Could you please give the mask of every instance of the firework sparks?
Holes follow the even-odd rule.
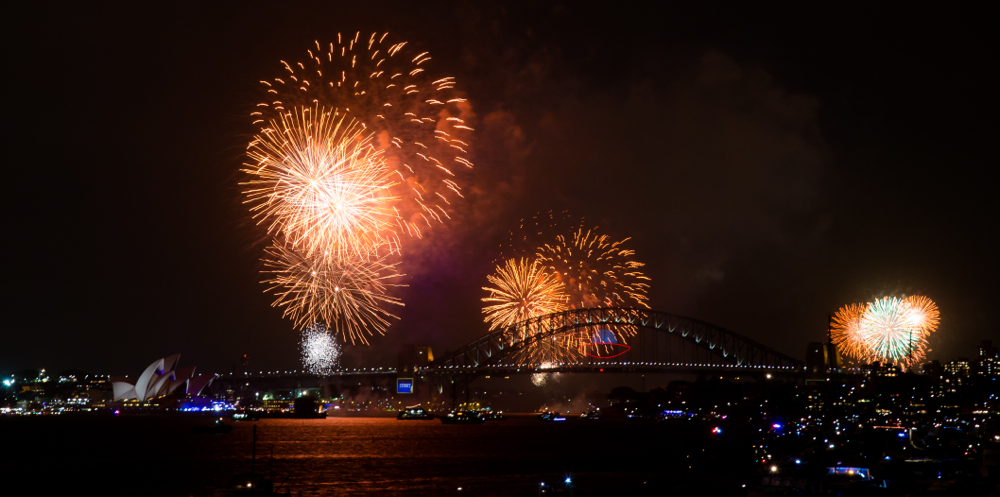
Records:
[[[243,170],[254,178],[242,184],[256,217],[270,222],[269,232],[280,234],[290,245],[306,252],[336,250],[338,256],[365,255],[386,244],[391,251],[398,248],[394,219],[396,211],[392,208],[396,199],[390,193],[393,172],[387,167],[382,153],[371,146],[371,134],[366,134],[356,122],[347,120],[345,115],[317,107],[283,114],[251,142],[247,156],[256,164],[247,164]]]
[[[864,360],[868,354],[867,343],[864,338],[862,327],[862,320],[868,305],[855,303],[841,307],[832,319],[831,336],[833,343],[837,344],[840,351],[847,356],[857,360]]]
[[[395,42],[386,34],[373,33],[366,37],[356,32],[352,37],[338,34],[335,42],[321,43],[317,40],[303,55],[309,56],[297,62],[281,61],[284,70],[280,77],[261,82],[266,96],[250,115],[256,124],[265,125],[290,109],[305,108],[318,104],[352,115],[366,131],[376,137],[376,148],[385,152],[387,164],[400,181],[393,194],[402,200],[398,208],[404,220],[402,227],[409,235],[420,236],[420,230],[449,217],[450,203],[462,196],[457,177],[473,166],[468,157],[470,136],[473,130],[465,120],[472,115],[468,102],[455,90],[455,77],[431,76],[431,58],[428,53],[416,50],[406,42]]]
[[[372,255],[343,259],[331,253],[308,253],[276,242],[266,251],[269,258],[264,260],[268,277],[264,282],[276,296],[273,306],[284,307],[284,316],[292,318],[296,327],[319,322],[340,333],[345,341],[368,343],[365,335],[372,336],[372,329],[382,335],[390,323],[389,319],[399,319],[383,307],[390,305],[403,305],[400,300],[387,294],[387,287],[402,286],[391,281],[400,276],[395,270],[395,264],[386,264],[386,258]]]
[[[923,350],[926,346],[926,338],[923,333],[922,326],[911,318],[909,307],[904,300],[894,297],[884,297],[870,303],[862,319],[862,332],[868,344],[871,356],[880,360],[885,360],[895,365],[906,365],[920,361],[923,357]]]
[[[533,373],[531,376],[531,380],[534,386],[541,387],[546,385],[551,373],[541,372],[537,373]],[[544,371],[555,367],[555,364],[551,362],[544,362],[539,365],[539,369]]]
[[[624,247],[629,238],[615,241],[608,235],[600,233],[598,227],[587,229],[584,219],[575,220],[566,212],[556,214],[550,211],[546,214],[538,214],[530,220],[522,220],[520,230],[511,234],[510,244],[514,251],[533,253],[540,262],[564,284],[568,298],[567,306],[572,309],[603,307],[626,307],[649,308],[648,303],[649,278],[640,271],[644,264],[634,260],[634,251]]]
[[[495,303],[485,307],[482,312],[486,314],[485,321],[490,323],[490,330],[507,326],[538,316],[566,310],[564,287],[553,275],[544,271],[543,266],[536,261],[521,258],[507,260],[503,266],[497,266],[495,274],[486,277],[493,287],[482,287],[491,294],[482,300],[487,303]]]
[[[615,242],[608,236],[597,232],[597,227],[585,230],[582,224],[568,233],[556,234],[554,242],[545,243],[536,248],[538,260],[565,285],[567,294],[570,298],[568,305],[572,309],[603,307],[636,307],[649,308],[647,295],[650,279],[639,270],[645,264],[633,260],[634,251],[621,247],[629,238]]]
[[[510,328],[509,342],[527,344],[514,355],[514,360],[520,363],[562,362],[574,350],[575,344],[566,343],[573,336],[566,334],[549,336],[542,334],[547,330],[535,324],[514,325],[535,317],[566,310],[566,297],[563,291],[563,285],[551,274],[544,271],[541,263],[525,258],[508,260],[496,269],[496,274],[488,276],[488,281],[495,286],[482,288],[491,294],[482,300],[488,304],[482,311],[487,315],[484,320],[490,324],[490,329]]]
[[[559,221],[551,212],[546,216],[536,215],[531,223],[523,221],[518,234],[511,233],[511,246],[515,251],[532,253],[540,271],[562,286],[559,310],[604,307],[624,307],[647,308],[649,280],[641,271],[644,264],[633,259],[634,251],[624,248],[627,238],[616,242],[609,236],[598,232],[598,228],[585,229],[583,219],[577,224],[566,224],[568,217],[564,212]],[[593,345],[592,353],[607,353],[610,348],[625,344],[624,339],[635,334],[636,326],[616,325],[614,344],[591,342],[598,329],[593,326],[581,326],[575,330],[550,337],[536,337],[529,329],[521,332],[530,344],[522,362],[537,363],[548,361],[560,363],[573,361],[581,355],[580,345]],[[503,310],[509,313],[517,306],[510,305]],[[502,310],[497,305],[483,312]],[[513,318],[526,319],[521,315]]]
[[[937,305],[930,299],[924,296],[914,295],[904,299],[903,303],[907,308],[907,315],[908,323],[912,326],[918,327],[925,336],[936,331],[940,321],[940,314]]]
[[[304,369],[310,373],[324,376],[332,374],[338,363],[341,351],[340,346],[326,326],[321,323],[315,323],[303,328],[300,347]]]
[[[393,316],[384,307],[403,304],[385,291],[396,274],[394,261],[401,255],[400,235],[422,236],[421,230],[447,219],[453,202],[462,196],[459,180],[473,165],[468,158],[471,106],[455,89],[455,77],[429,77],[431,57],[425,52],[418,53],[404,42],[387,41],[388,34],[373,34],[366,39],[358,33],[324,45],[317,41],[306,52],[308,58],[293,62],[280,61],[284,68],[281,76],[262,82],[266,97],[250,114],[259,131],[247,148],[249,159],[242,170],[250,177],[241,184],[254,216],[275,239],[264,260],[267,290],[277,296],[273,306],[282,307],[297,327],[319,321],[348,339],[365,343],[374,330],[383,335]]]
[[[852,304],[841,308],[833,320],[832,338],[846,355],[861,362],[883,362],[906,368],[923,361],[929,348],[928,338],[937,328],[940,316],[936,304],[929,298],[922,296],[913,296],[902,298],[887,296],[865,304]]]
[[[650,279],[642,273],[643,263],[634,260],[634,251],[623,247],[629,239],[614,241],[609,235],[600,233],[598,227],[586,229],[582,218],[576,223],[569,223],[569,214],[563,213],[560,221],[550,212],[546,223],[536,216],[535,229],[536,236],[547,237],[535,241],[535,251],[539,261],[565,285],[569,309],[609,307],[629,308],[649,308],[647,295]],[[589,343],[598,329],[592,326],[575,329],[575,336],[565,340],[567,346],[573,346],[575,351],[578,344]],[[635,326],[617,325],[614,331],[622,345],[638,332]],[[608,354],[610,345],[594,345],[592,352]]]

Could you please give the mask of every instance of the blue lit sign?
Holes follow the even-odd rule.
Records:
[[[397,394],[413,394],[413,378],[398,378],[397,381]]]
[[[617,341],[614,333],[610,330],[601,328],[594,332],[592,338],[592,343],[599,344],[613,344],[617,343]]]

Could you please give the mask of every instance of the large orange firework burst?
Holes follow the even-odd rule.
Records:
[[[385,245],[391,250],[397,248],[395,198],[389,193],[393,183],[392,172],[386,165],[382,153],[371,146],[371,135],[346,116],[317,106],[280,115],[280,120],[271,122],[249,145],[248,156],[254,163],[245,165],[243,170],[253,178],[242,184],[256,218],[270,223],[268,231],[280,235],[289,245],[307,253],[334,251],[339,256],[367,255]]]
[[[473,164],[467,159],[471,110],[466,100],[456,93],[454,77],[428,76],[429,54],[412,50],[406,42],[386,41],[388,34],[363,36],[358,33],[348,38],[338,35],[335,43],[314,43],[301,61],[281,62],[284,69],[281,76],[261,82],[268,97],[250,113],[259,130],[248,148],[249,161],[242,170],[250,176],[242,185],[254,216],[275,237],[264,261],[267,288],[278,296],[275,302],[298,327],[320,322],[338,331],[346,341],[366,343],[373,331],[383,334],[394,316],[385,307],[402,303],[386,293],[396,275],[394,261],[401,255],[400,234],[420,237],[427,228],[450,217],[451,204],[462,195],[458,180]]]
[[[538,259],[566,286],[571,308],[618,307],[638,307],[649,308],[647,295],[649,279],[639,270],[644,264],[631,259],[635,252],[621,247],[629,238],[614,242],[609,236],[597,232],[597,227],[586,229],[581,225],[568,234],[559,234],[553,243],[546,243],[536,248]]]
[[[513,252],[530,255],[523,260],[530,260],[548,278],[561,284],[564,309],[576,309],[606,307],[636,307],[647,308],[649,279],[640,271],[644,264],[633,259],[634,252],[623,246],[628,239],[617,241],[599,232],[597,227],[586,229],[582,219],[578,223],[567,223],[568,216],[564,213],[558,217],[550,212],[546,215],[537,215],[530,221],[522,220],[520,232],[510,234]],[[553,362],[566,362],[580,357],[581,353],[578,347],[585,344],[596,347],[593,351],[599,353],[607,352],[608,342],[595,343],[593,337],[613,335],[615,344],[625,344],[625,338],[636,334],[636,327],[627,325],[615,325],[613,331],[596,325],[580,327],[571,333],[564,333],[554,339],[534,340],[527,360],[532,363]]]
[[[935,331],[940,323],[940,313],[936,304],[928,297],[918,295],[914,295],[905,298],[903,304],[907,309],[909,323],[920,328],[922,333],[926,336]]]
[[[630,307],[649,308],[647,294],[650,280],[641,270],[644,264],[633,259],[635,252],[624,247],[629,238],[616,241],[608,235],[600,233],[598,227],[586,228],[585,220],[581,219],[576,223],[569,222],[569,214],[563,213],[560,220],[550,212],[546,221],[541,221],[536,215],[535,228],[536,237],[534,251],[538,260],[565,285],[570,309],[610,307],[626,308]],[[576,330],[573,343],[593,343],[594,333],[611,333],[616,336],[615,343],[626,344],[627,338],[637,334],[637,327],[626,325],[616,325],[613,330],[596,326],[581,327]],[[592,351],[604,355],[608,346],[595,344]]]
[[[412,49],[407,42],[392,41],[387,33],[364,36],[356,32],[352,37],[337,35],[336,42],[317,42],[304,53],[307,57],[295,62],[281,61],[284,70],[281,76],[261,82],[266,90],[266,100],[259,103],[252,115],[255,123],[263,125],[294,108],[307,108],[317,104],[352,116],[374,138],[373,144],[384,153],[388,167],[397,175],[398,183],[392,194],[401,199],[399,207],[407,234],[420,237],[421,230],[449,217],[450,204],[462,195],[457,177],[473,166],[467,156],[472,129],[466,121],[471,112],[468,102],[455,90],[455,77],[430,74],[431,58],[428,53]]]
[[[284,308],[284,316],[290,317],[296,327],[323,323],[343,336],[344,341],[367,343],[367,337],[372,335],[373,330],[383,335],[391,320],[399,318],[385,309],[386,305],[403,305],[400,300],[387,294],[387,287],[401,286],[392,282],[400,276],[395,269],[395,264],[386,263],[386,257],[372,254],[364,256],[340,256],[330,253],[308,253],[275,241],[273,246],[266,251],[268,257],[264,259],[267,291],[273,291],[276,296],[273,306]]]
[[[905,368],[921,363],[930,349],[928,339],[937,328],[940,318],[937,306],[931,299],[923,296],[912,296],[904,298],[886,296],[865,304],[852,304],[841,308],[834,320],[832,331],[833,340],[847,356],[860,362],[883,362]]]
[[[868,354],[867,344],[862,333],[862,320],[868,305],[855,303],[841,307],[832,319],[831,328],[831,339],[838,347],[841,353],[858,360],[863,360]]]
[[[544,271],[544,267],[536,261],[522,258],[508,260],[502,265],[497,267],[495,274],[486,277],[493,286],[482,288],[489,292],[489,296],[482,299],[485,303],[493,303],[483,308],[483,313],[487,314],[484,320],[490,324],[490,330],[506,327],[534,317],[561,311],[566,309],[566,298],[563,284],[551,274]]]
[[[566,342],[573,339],[571,335],[546,336],[543,327],[536,325],[513,326],[532,318],[566,310],[566,297],[563,285],[538,262],[527,258],[508,259],[503,265],[497,267],[495,274],[486,277],[492,286],[482,288],[489,292],[489,296],[482,299],[487,305],[482,311],[487,315],[484,320],[490,324],[490,329],[510,328],[506,339],[513,343],[528,344],[517,351],[512,358],[515,362],[526,364],[556,363],[565,361],[576,343]]]
[[[566,212],[556,215],[551,212],[545,215],[538,214],[531,220],[522,220],[520,233],[511,236],[515,251],[532,252],[538,261],[565,286],[568,299],[567,305],[572,309],[604,307],[639,307],[648,309],[649,278],[640,270],[645,264],[634,260],[634,251],[624,247],[629,238],[616,241],[608,235],[600,233],[599,227],[587,228],[583,218],[574,223]]]

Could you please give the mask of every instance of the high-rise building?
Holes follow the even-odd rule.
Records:
[[[968,377],[970,374],[970,359],[961,357],[956,360],[950,361],[944,365],[944,370],[952,375],[959,377]]]
[[[975,373],[981,375],[993,377],[1000,376],[1000,354],[997,347],[992,346],[992,340],[983,340],[981,345],[978,349],[978,354],[976,358]]]

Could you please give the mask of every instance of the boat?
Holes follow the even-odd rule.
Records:
[[[192,429],[192,433],[205,434],[227,434],[233,430],[233,426],[223,423],[221,417],[211,425],[205,426],[197,426]]]
[[[238,421],[258,421],[259,419],[258,413],[253,411],[236,411],[232,416],[233,420]]]
[[[502,411],[494,411],[487,409],[483,414],[484,418],[488,421],[501,421],[506,420],[506,416],[504,416]]]
[[[539,414],[538,418],[543,421],[548,421],[559,422],[566,421],[566,417],[556,411],[546,411]]]
[[[466,410],[464,411],[452,411],[440,418],[443,424],[484,424],[486,420],[480,411]]]
[[[406,407],[397,414],[397,420],[431,420],[434,418],[434,414],[426,411],[418,405]]]

